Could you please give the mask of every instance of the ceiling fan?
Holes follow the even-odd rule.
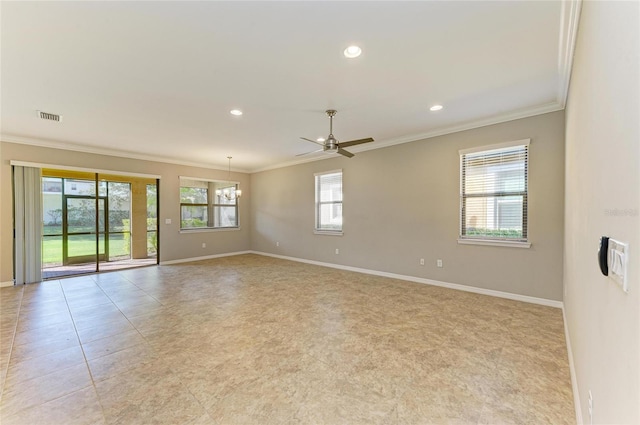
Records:
[[[354,157],[354,154],[345,150],[344,148],[374,141],[374,138],[368,138],[355,140],[344,142],[339,142],[334,136],[332,132],[332,121],[337,112],[338,111],[330,109],[325,111],[330,120],[330,132],[327,138],[323,142],[317,141],[302,137],[300,138],[302,139],[316,144],[322,146],[322,149],[297,155],[295,156],[300,156],[323,151],[323,152],[340,154],[348,158]]]

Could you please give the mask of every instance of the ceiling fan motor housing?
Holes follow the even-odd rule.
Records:
[[[324,144],[324,150],[327,151],[337,151],[338,147],[338,142],[335,137],[331,134],[330,134]]]

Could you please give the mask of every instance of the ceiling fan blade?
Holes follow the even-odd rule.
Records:
[[[354,156],[354,154],[343,149],[339,148],[337,153],[342,155],[348,158],[350,158]]]
[[[309,138],[299,137],[302,139],[324,147],[324,144],[316,141],[315,140],[307,139]]]
[[[296,155],[297,156],[302,156],[314,153],[321,152],[325,149],[319,149],[319,150],[308,152]]]
[[[364,138],[366,139],[361,139],[344,142],[340,142],[339,145],[341,147],[348,147],[365,143],[373,142],[375,140],[372,138]]]

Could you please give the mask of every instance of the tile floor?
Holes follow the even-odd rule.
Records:
[[[194,263],[151,267],[0,289],[0,422],[4,424],[431,424],[452,423],[485,424],[562,424],[575,422],[561,310],[552,308],[254,255],[244,255]]]

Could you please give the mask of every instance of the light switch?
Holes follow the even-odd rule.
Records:
[[[628,260],[628,245],[619,241],[610,238],[608,246],[608,257],[609,275],[617,284],[621,286],[624,292],[628,292],[627,266]]]
[[[166,218],[168,219],[165,219],[165,223],[166,225],[170,225],[172,222],[172,220],[170,218]]]

